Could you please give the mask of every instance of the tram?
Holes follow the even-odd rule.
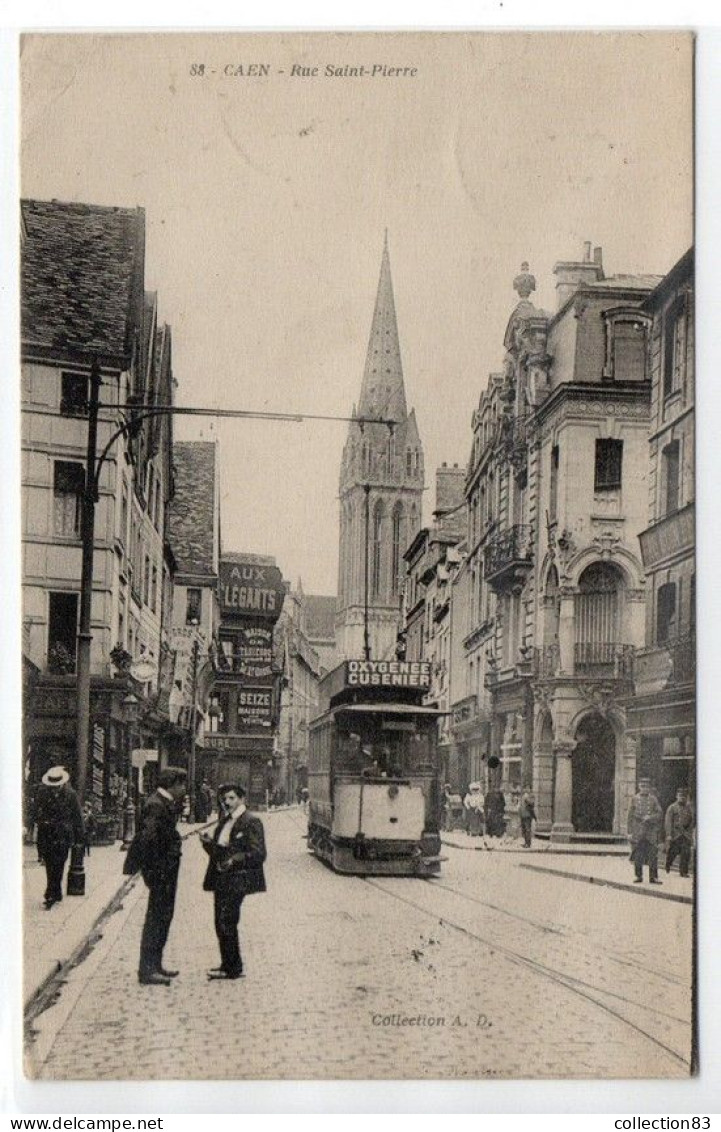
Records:
[[[311,851],[339,873],[361,875],[431,876],[440,872],[440,816],[442,803],[437,750],[437,722],[440,711],[421,702],[430,684],[429,662],[348,660],[326,675],[319,686],[321,714],[310,723],[308,770],[309,809],[308,844]]]

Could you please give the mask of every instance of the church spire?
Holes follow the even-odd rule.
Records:
[[[407,412],[388,246],[388,232],[386,228],[385,233],[380,274],[358,411],[360,415],[383,416],[400,421],[406,418]]]

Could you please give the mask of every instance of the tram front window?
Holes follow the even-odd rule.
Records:
[[[339,729],[338,740],[339,771],[371,778],[396,778],[433,769],[433,748],[432,735],[429,730],[397,731],[388,725],[384,728],[373,725],[366,728]]]

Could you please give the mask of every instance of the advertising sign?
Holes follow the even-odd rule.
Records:
[[[401,687],[429,688],[431,678],[430,661],[395,661],[347,660],[346,665],[346,686]]]
[[[273,682],[273,635],[272,628],[267,623],[245,624],[233,629],[232,640],[228,639],[223,640],[223,667],[240,675],[251,682],[266,684]]]
[[[223,617],[244,617],[261,618],[275,623],[280,614],[286,592],[281,573],[276,565],[255,561],[252,556],[246,559],[221,560],[219,570],[219,599]]]
[[[254,729],[259,728],[270,728],[272,720],[272,687],[256,687],[244,685],[238,688],[237,697],[237,715],[239,728]]]

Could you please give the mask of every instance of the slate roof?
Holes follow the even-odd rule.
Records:
[[[81,360],[96,354],[100,362],[127,370],[131,359],[135,330],[142,326],[144,288],[145,211],[74,203],[22,200],[21,205],[24,235],[21,252],[21,329],[23,349],[46,357]]]
[[[335,640],[335,628],[336,600],[335,596],[313,595],[308,594],[303,597],[304,622],[306,635],[310,641],[329,640]]]
[[[207,576],[210,582],[217,576],[214,555],[215,541],[216,443],[208,441],[175,442],[173,449],[174,479],[174,496],[170,505],[168,538],[177,562],[176,582],[179,575]]]

